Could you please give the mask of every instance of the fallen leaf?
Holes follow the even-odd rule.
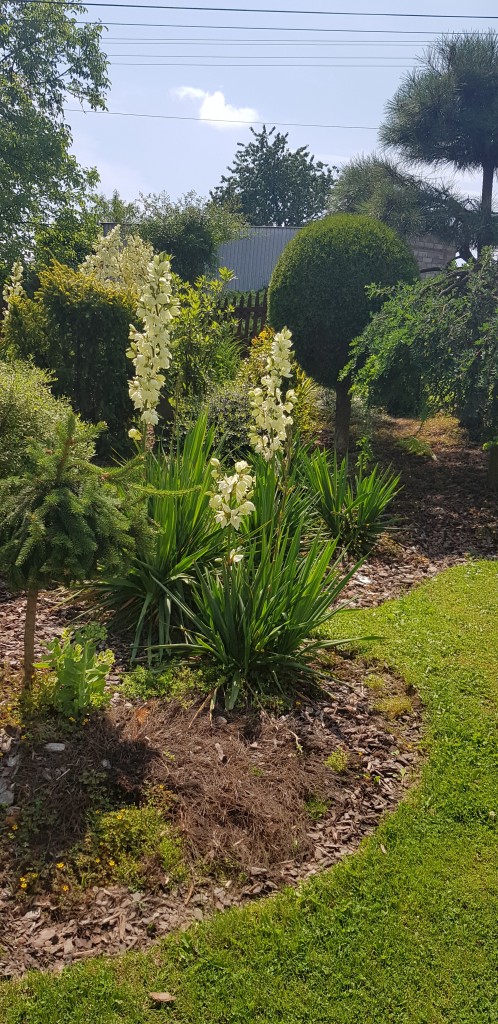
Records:
[[[153,992],[149,994],[151,999],[156,1002],[163,1003],[171,1003],[176,1001],[176,997],[168,992]]]

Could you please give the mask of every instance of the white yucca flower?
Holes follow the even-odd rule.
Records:
[[[123,239],[121,233],[121,229],[118,224],[105,236],[101,236],[94,245],[94,252],[86,257],[80,268],[82,272],[93,276],[102,283],[113,283],[122,288],[140,294],[146,284],[148,266],[154,255],[152,246],[137,235],[131,235]]]
[[[19,261],[15,261],[12,267],[11,274],[4,284],[3,293],[3,299],[6,305],[4,316],[5,320],[9,316],[10,312],[11,302],[14,297],[22,297],[26,294],[22,285],[23,273],[23,264]]]
[[[249,393],[253,419],[253,423],[249,433],[251,444],[258,453],[262,454],[266,461],[270,461],[285,443],[289,429],[293,422],[292,413],[295,401],[295,392],[290,388],[283,397],[282,388],[284,380],[292,376],[292,334],[286,327],[273,338],[270,354],[266,362],[265,372],[261,379],[261,386],[252,389]]]
[[[146,283],[139,300],[137,312],[144,325],[143,331],[139,331],[134,325],[130,325],[130,346],[126,354],[133,362],[136,374],[129,384],[130,397],[144,424],[152,427],[158,423],[157,406],[165,379],[163,371],[168,369],[171,362],[170,337],[172,320],[179,314],[178,300],[172,295],[172,278],[170,262],[163,256],[155,255],[148,265]],[[131,436],[136,437],[136,429]]]
[[[238,530],[243,519],[256,509],[251,499],[254,488],[254,480],[250,473],[248,463],[242,460],[235,463],[233,474],[221,475],[221,464],[217,458],[211,459],[212,475],[217,489],[212,495],[209,503],[215,514],[215,521],[224,528],[230,526]],[[235,563],[240,560],[239,555],[240,553],[238,549],[230,553],[231,561]]]

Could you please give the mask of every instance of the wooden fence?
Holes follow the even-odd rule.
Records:
[[[254,293],[250,293],[247,297],[243,297],[232,307],[233,315],[238,322],[238,330],[237,335],[243,346],[248,347],[252,339],[262,331],[266,322],[268,289]],[[228,295],[223,303],[223,308],[231,306],[233,302]]]

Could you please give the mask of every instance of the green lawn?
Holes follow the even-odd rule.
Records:
[[[129,954],[114,961],[92,960],[65,971],[61,976],[30,975],[21,982],[0,986],[0,1019],[3,1024],[145,1024],[162,1020],[192,1024],[487,1024],[498,1022],[498,730],[498,563],[479,563],[452,569],[407,597],[371,611],[344,614],[332,621],[331,631],[344,630],[343,635],[382,634],[373,652],[391,662],[416,686],[426,704],[429,757],[418,788],[357,855],[303,887],[239,911],[231,911],[141,954]],[[154,1010],[147,992],[167,989],[176,996],[176,1003]]]

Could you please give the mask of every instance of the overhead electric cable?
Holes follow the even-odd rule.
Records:
[[[90,110],[79,107],[77,108],[64,108],[65,112],[70,113],[96,114],[123,117],[128,117],[169,120],[192,121],[202,123],[210,122],[217,123],[234,123],[233,119],[215,118],[202,118],[184,115],[169,115],[149,113],[100,110]],[[361,125],[340,125],[317,123],[285,122],[276,121],[270,117],[265,120],[241,120],[237,119],[236,124],[259,125],[271,125],[277,127],[304,127],[343,130],[362,130],[377,131],[378,127]]]
[[[84,0],[84,7],[99,7],[156,10],[170,10],[218,13],[237,13],[280,14],[301,16],[340,17],[362,17],[409,18],[425,18],[443,20],[498,20],[498,15],[462,14],[445,14],[417,12],[405,12],[325,11],[307,10],[283,8],[263,8],[180,5],[147,4],[109,1],[101,3],[95,0]],[[36,3],[52,6],[67,6],[67,0],[35,0]]]

